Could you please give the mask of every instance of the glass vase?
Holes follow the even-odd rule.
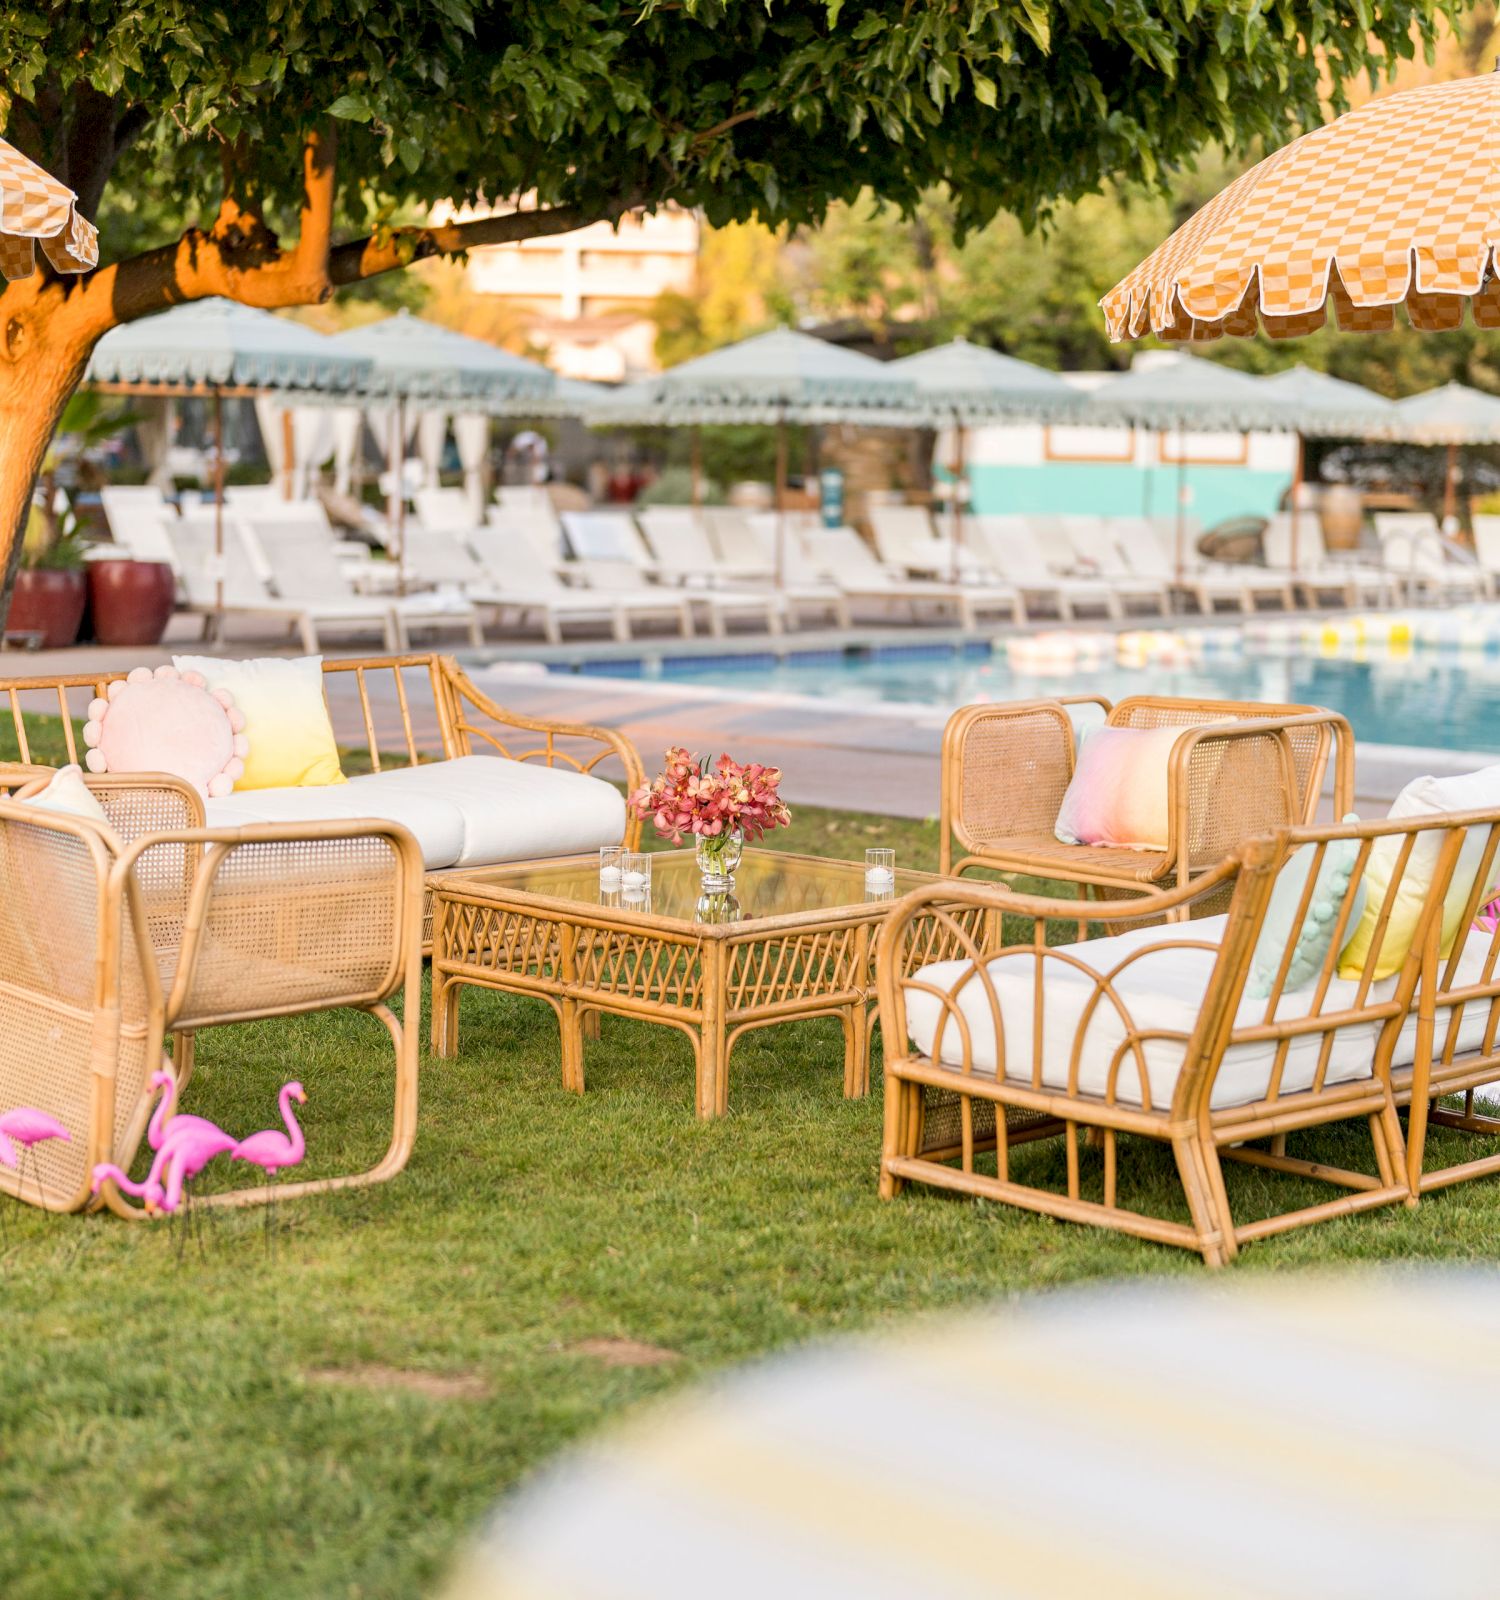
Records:
[[[702,893],[706,895],[725,894],[733,888],[735,874],[743,854],[743,835],[738,829],[714,836],[696,836],[696,863],[700,873]]]

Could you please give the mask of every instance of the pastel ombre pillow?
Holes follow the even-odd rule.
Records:
[[[91,701],[83,732],[88,770],[97,773],[169,773],[192,785],[204,798],[228,795],[243,772],[248,747],[243,719],[227,689],[210,689],[201,674],[165,664],[154,671],[142,666],[108,685],[106,695]]]
[[[249,747],[244,773],[234,786],[240,790],[331,785],[346,782],[323,692],[322,656],[232,661],[200,656],[176,656],[173,661],[180,671],[201,673],[211,690],[227,689],[244,718]]]
[[[1085,737],[1055,824],[1055,835],[1061,843],[1080,845],[1105,845],[1144,851],[1166,850],[1168,839],[1168,781],[1172,748],[1186,730],[1183,726],[1144,729],[1103,726]]]
[[[1443,842],[1442,829],[1420,833],[1411,850],[1375,960],[1374,977],[1387,978],[1399,970],[1410,952],[1422,906],[1433,883]],[[1393,819],[1475,811],[1500,811],[1500,764],[1473,773],[1442,779],[1428,775],[1411,780],[1398,796],[1387,815]],[[1353,979],[1361,976],[1403,844],[1403,836],[1393,835],[1374,841],[1364,875],[1368,893],[1362,918],[1340,955],[1340,976]],[[1482,858],[1488,829],[1481,826],[1468,829],[1443,902],[1440,954],[1451,954]],[[1488,902],[1499,885],[1487,884],[1480,903]]]

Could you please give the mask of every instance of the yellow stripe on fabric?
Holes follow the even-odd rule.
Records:
[[[1280,1410],[1247,1411],[1240,1396],[1187,1385],[1166,1370],[1159,1376],[1126,1369],[1097,1349],[1098,1370],[1051,1363],[1037,1334],[1013,1345],[990,1336],[947,1340],[939,1349],[919,1352],[927,1385],[952,1388],[972,1406],[976,1387],[994,1402],[1057,1405],[1059,1427],[1073,1417],[1083,1429],[1106,1418],[1126,1438],[1136,1435],[1159,1446],[1188,1445],[1207,1468],[1209,1456],[1239,1471],[1249,1462],[1267,1471],[1267,1481],[1292,1500],[1300,1489],[1322,1501],[1335,1492],[1365,1506],[1384,1500],[1405,1515],[1420,1515],[1423,1505],[1487,1516],[1494,1507],[1496,1482],[1434,1455],[1425,1460],[1419,1486],[1411,1481],[1411,1438],[1384,1438],[1376,1422],[1380,1395],[1370,1394],[1371,1433],[1354,1452],[1321,1421],[1321,1432]],[[1350,1342],[1344,1319],[1325,1310],[1322,1316],[1311,1310],[1306,1317],[1308,1359],[1332,1358]],[[1246,1301],[1246,1333],[1267,1332],[1264,1302]],[[1098,1436],[1079,1438],[1080,1449],[1107,1447]],[[1444,1343],[1443,1360],[1461,1361],[1461,1352]],[[1275,1388],[1274,1363],[1267,1363],[1268,1387]],[[1427,1325],[1424,1342],[1442,1337]],[[1398,1382],[1406,1375],[1397,1367],[1389,1376]],[[1472,1347],[1493,1356],[1493,1345]]]
[[[1095,1556],[1079,1545],[1078,1505],[1060,1504],[1054,1521],[1032,1506],[1016,1511],[995,1495],[983,1498],[981,1516],[921,1487],[895,1454],[883,1466],[885,1477],[874,1477],[878,1461],[865,1461],[861,1472],[839,1470],[835,1458],[809,1459],[752,1439],[729,1423],[680,1418],[635,1441],[617,1457],[618,1468],[670,1487],[684,1519],[691,1515],[681,1498],[715,1490],[717,1499],[747,1519],[765,1517],[764,1536],[775,1538],[778,1524],[845,1545],[864,1559],[900,1560],[916,1569],[925,1593],[936,1594],[958,1579],[992,1591],[1002,1573],[1008,1586],[1058,1600],[1204,1600],[1265,1600],[1263,1589],[1242,1587],[1219,1561],[1212,1568],[1186,1571],[1183,1549],[1150,1554],[1144,1564],[1128,1565],[1129,1555],[1116,1549]],[[939,1439],[930,1448],[949,1448]]]

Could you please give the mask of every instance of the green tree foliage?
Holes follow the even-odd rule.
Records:
[[[0,0],[0,131],[75,189],[91,218],[112,188],[134,197],[136,222],[165,224],[153,241],[128,228],[130,255],[66,286],[45,273],[0,292],[0,433],[11,447],[0,465],[0,593],[50,433],[96,339],[111,326],[184,299],[223,293],[262,307],[324,302],[338,287],[472,245],[555,233],[667,201],[701,208],[715,226],[755,216],[772,226],[808,224],[867,189],[908,213],[937,182],[949,182],[956,238],[1007,212],[1025,224],[1116,177],[1158,181],[1210,139],[1232,148],[1281,139],[1341,105],[1347,84],[1428,48],[1457,0],[893,0],[409,0]],[[402,218],[447,204],[505,206],[517,195],[525,202],[499,215],[411,224]]]

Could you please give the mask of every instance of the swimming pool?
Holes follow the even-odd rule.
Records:
[[[907,705],[945,711],[982,699],[1003,700],[1094,691],[1114,701],[1134,693],[1320,704],[1346,715],[1359,742],[1500,753],[1500,653],[1492,650],[1379,652],[1367,659],[1322,653],[1315,645],[1245,636],[1238,628],[1216,632],[1208,647],[1125,665],[1113,638],[1048,670],[1029,669],[1010,660],[1003,645],[902,647],[799,652],[789,639],[784,654],[673,656],[638,661],[590,663],[584,670],[742,691],[807,697],[828,703]]]

